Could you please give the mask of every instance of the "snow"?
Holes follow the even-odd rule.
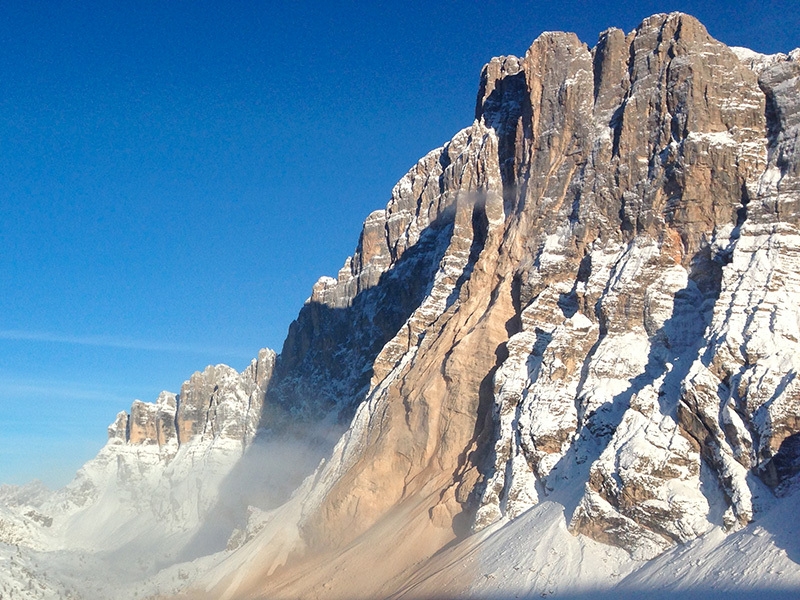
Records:
[[[622,589],[646,589],[661,592],[679,593],[689,590],[711,590],[720,597],[731,592],[742,594],[760,592],[800,594],[800,523],[796,517],[800,512],[800,493],[781,500],[757,521],[736,532],[726,535],[718,526],[702,537],[672,549],[642,567],[620,584]]]
[[[499,522],[432,560],[425,565],[398,597],[437,597],[483,598],[543,597],[569,593],[607,590],[637,565],[624,551],[597,543],[583,536],[572,536],[567,529],[564,518],[564,507],[558,503],[546,501],[525,512],[511,522],[505,521]]]
[[[546,500],[511,521],[501,521],[437,556],[421,569],[397,597],[522,598],[542,597],[595,598],[749,598],[753,597],[796,598],[800,592],[800,530],[800,493],[782,500],[758,521],[728,536],[717,526],[695,540],[679,545],[650,561],[632,560],[626,551],[598,543],[582,535],[573,536],[566,528],[563,505]]]
[[[742,47],[729,47],[741,62],[757,73],[760,73],[775,63],[787,60],[791,55],[781,53],[771,54],[770,55],[759,53],[750,49]]]
[[[725,131],[723,132],[691,132],[685,139],[686,142],[692,142],[696,143],[701,142],[709,146],[736,146],[737,142],[729,131]]]

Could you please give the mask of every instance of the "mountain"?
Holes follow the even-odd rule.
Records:
[[[522,57],[496,57],[482,70],[474,123],[419,161],[395,187],[386,208],[368,215],[356,250],[334,278],[320,278],[292,326],[279,356],[265,349],[241,375],[222,365],[194,374],[178,395],[163,393],[154,404],[137,402],[109,428],[109,442],[65,490],[4,489],[0,529],[6,553],[42,594],[9,581],[21,597],[136,597],[181,594],[187,598],[411,598],[581,594],[796,594],[800,588],[800,547],[794,518],[800,497],[800,251],[800,51],[770,56],[723,45],[690,15],[651,16],[630,34],[610,28],[591,50],[571,33],[544,33]],[[88,565],[116,576],[91,578]]]

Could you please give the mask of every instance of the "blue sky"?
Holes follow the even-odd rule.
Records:
[[[571,30],[591,46],[609,25],[631,30],[648,14],[677,10],[694,13],[720,41],[766,52],[787,51],[800,45],[798,2],[450,2],[360,3],[163,1],[34,3],[11,0],[0,4],[0,446],[0,482],[21,483],[36,477],[53,486],[64,484],[104,443],[106,425],[135,398],[152,401],[161,389],[177,390],[193,371],[221,361],[241,370],[263,345],[279,350],[288,327],[319,275],[334,275],[356,243],[364,216],[387,202],[392,186],[417,159],[471,123],[480,67],[494,55],[522,53],[543,30]]]

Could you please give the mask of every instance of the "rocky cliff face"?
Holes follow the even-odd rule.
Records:
[[[275,353],[265,348],[242,374],[225,365],[209,366],[203,371],[194,373],[183,385],[179,394],[163,391],[154,403],[146,403],[136,399],[132,405],[129,413],[121,412],[108,430],[109,441],[133,445],[156,445],[160,448],[171,447],[175,452],[182,445],[195,441],[221,439],[235,440],[246,446],[253,439],[259,426],[266,390],[274,368]]]
[[[534,149],[523,167],[541,160],[518,203],[523,214],[534,213],[526,232],[527,251],[514,271],[520,282],[520,331],[508,338],[508,353],[494,380],[495,441],[475,522],[478,527],[503,515],[514,516],[577,477],[586,481],[586,489],[571,519],[571,529],[627,548],[636,556],[648,557],[711,528],[710,499],[719,485],[729,505],[723,518],[728,528],[751,521],[765,483],[773,488],[796,470],[795,457],[780,445],[797,432],[794,419],[800,407],[791,387],[796,359],[797,308],[784,295],[796,287],[798,200],[793,150],[799,73],[796,56],[778,57],[756,66],[709,37],[701,25],[689,16],[653,16],[627,37],[615,30],[605,32],[591,53],[567,36],[545,36],[536,41],[515,73],[501,73],[500,80],[523,76],[528,93],[520,96],[521,107],[531,98],[530,135]],[[483,122],[509,118],[484,102]],[[495,61],[484,75],[490,81],[502,70]],[[777,478],[775,463],[787,466]],[[525,129],[524,108],[517,122]]]
[[[728,47],[710,37],[699,21],[681,14],[651,16],[629,35],[614,29],[604,32],[592,50],[571,34],[543,33],[524,56],[493,59],[482,73],[475,123],[422,160],[397,184],[387,208],[368,217],[357,252],[335,279],[321,279],[287,342],[287,361],[311,357],[331,373],[357,330],[379,342],[356,363],[362,378],[350,377],[365,397],[306,503],[301,527],[309,541],[322,547],[351,541],[400,505],[418,499],[432,525],[460,534],[515,516],[549,497],[563,502],[571,530],[626,549],[635,557],[648,558],[721,524],[732,530],[748,523],[797,470],[799,398],[796,391],[799,309],[789,298],[798,288],[798,162],[795,147],[800,116],[798,53],[766,57]],[[337,314],[365,301],[353,328],[339,338]],[[376,293],[394,277],[414,287],[406,297]],[[363,323],[387,325],[376,338]]]

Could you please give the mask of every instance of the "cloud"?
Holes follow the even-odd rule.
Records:
[[[0,340],[52,343],[89,346],[153,352],[203,354],[214,354],[226,356],[251,357],[255,354],[238,349],[223,348],[201,345],[135,340],[106,336],[81,336],[57,334],[50,332],[43,332],[19,330],[0,330]]]
[[[8,397],[42,397],[50,399],[79,400],[99,401],[119,403],[130,402],[130,396],[120,394],[118,390],[112,390],[79,382],[59,381],[41,381],[33,382],[10,379],[0,376],[0,396],[4,400]]]

